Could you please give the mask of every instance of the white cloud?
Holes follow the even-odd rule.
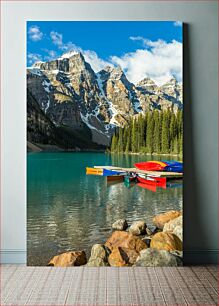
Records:
[[[154,47],[159,46],[165,45],[166,42],[163,40],[159,39],[156,41],[152,41],[143,37],[139,36],[135,37],[132,36],[130,37],[129,38],[134,41],[141,41],[143,46],[146,48]]]
[[[149,77],[155,81],[159,85],[160,85],[166,82],[174,75],[180,83],[182,80],[182,43],[174,40],[172,42],[168,43],[162,40],[152,41],[145,39],[142,37],[132,37],[131,40],[139,40],[143,42],[145,49],[139,49],[134,52],[127,53],[121,57],[113,56],[111,58],[112,63],[119,65],[126,73],[128,79],[135,84],[144,78]]]
[[[63,42],[63,38],[62,34],[54,31],[53,31],[49,33],[53,43],[54,44],[61,50],[65,53],[70,51],[81,52],[85,58],[85,59],[91,66],[96,73],[108,65],[110,65],[110,63],[98,57],[97,53],[95,51],[89,50],[84,50],[80,47],[76,45],[72,42],[70,41],[66,43]]]
[[[182,22],[180,21],[175,21],[174,24],[174,26],[178,27],[182,27]]]
[[[28,53],[27,57],[28,61],[28,64],[32,65],[33,64],[38,61],[41,61],[42,60],[42,56],[40,54],[32,53]]]
[[[61,44],[63,45],[59,48],[62,50],[66,52],[71,51],[69,50],[74,50],[80,52],[81,48],[80,48],[74,44],[70,41],[71,42],[68,42],[64,44]]]
[[[52,39],[52,43],[57,46],[60,50],[67,52],[67,51],[74,50],[78,49],[78,53],[80,48],[74,44],[70,41],[66,43],[63,42],[63,35],[60,33],[53,31],[51,31],[50,34],[50,38]]]
[[[62,34],[58,33],[59,32],[52,31],[51,33],[50,31],[50,36],[52,40],[53,44],[57,45],[60,49],[61,48],[63,44],[62,38]]]
[[[50,34],[53,44],[57,46],[59,52],[51,51],[47,50],[48,56],[43,59],[47,60],[51,60],[59,56],[61,51],[65,53],[71,51],[80,52],[84,55],[85,59],[91,66],[95,72],[97,72],[109,65],[119,65],[124,71],[128,79],[135,84],[144,78],[149,77],[155,81],[159,85],[161,85],[169,80],[174,75],[180,83],[182,80],[182,43],[175,40],[168,42],[160,39],[156,41],[152,41],[141,36],[133,36],[129,38],[132,40],[141,42],[142,47],[136,50],[135,52],[127,53],[120,57],[116,56],[111,56],[108,60],[104,60],[99,57],[95,51],[89,50],[84,50],[70,41],[66,43],[63,40],[63,34],[53,31]]]
[[[28,31],[29,38],[33,41],[38,41],[42,39],[43,37],[43,33],[41,32],[39,27],[37,26],[31,26]]]
[[[98,57],[98,56],[96,52],[89,50],[82,50],[82,54],[83,54],[86,61],[91,65],[92,69],[96,72],[98,72],[103,69],[107,66],[109,65],[113,66],[111,65],[113,64]]]

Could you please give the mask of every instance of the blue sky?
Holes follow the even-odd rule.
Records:
[[[90,63],[94,70],[102,69],[106,64],[116,65],[120,65],[133,81],[137,82],[138,76],[138,72],[132,69],[135,64],[139,65],[140,72],[138,77],[141,78],[144,74],[151,77],[159,82],[159,76],[155,68],[153,74],[153,66],[156,67],[156,61],[160,58],[162,67],[165,67],[164,57],[174,57],[176,53],[179,61],[179,50],[182,45],[182,23],[172,21],[136,22],[114,22],[98,21],[94,22],[72,21],[32,21],[27,23],[27,65],[31,66],[34,62],[39,60],[46,61],[54,59],[60,56],[64,53],[72,49],[83,53],[86,60]],[[160,77],[160,82],[165,76],[175,75],[180,80],[180,69],[176,67],[170,67],[170,72],[163,71],[163,77]],[[143,72],[140,68],[142,61],[145,67]],[[152,67],[145,65],[150,61]],[[176,47],[176,52],[173,51]]]

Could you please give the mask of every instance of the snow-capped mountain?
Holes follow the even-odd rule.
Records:
[[[129,82],[124,73],[120,67],[107,67],[97,73],[95,73],[89,63],[86,62],[82,54],[74,51],[70,51],[59,58],[48,62],[37,62],[31,67],[27,69],[27,87],[28,91],[27,102],[29,103],[30,95],[38,103],[39,107],[46,117],[51,121],[54,126],[64,126],[73,129],[78,129],[89,128],[92,134],[92,141],[104,145],[109,145],[112,134],[116,126],[124,126],[129,123],[130,118],[142,112],[149,111],[156,109],[162,110],[168,108],[175,112],[182,107],[182,85],[178,83],[176,79],[172,78],[168,83],[160,87],[155,84],[152,79],[146,78],[136,85]]]

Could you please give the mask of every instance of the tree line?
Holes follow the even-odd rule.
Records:
[[[129,125],[128,125],[123,128],[117,128],[112,138],[111,143],[110,151],[120,153],[139,153],[174,154],[178,154],[182,155],[183,147],[183,112],[179,110],[176,114],[169,110],[159,111],[155,110],[153,111],[144,113],[132,118]]]

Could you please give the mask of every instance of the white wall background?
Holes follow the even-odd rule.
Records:
[[[217,1],[127,1],[95,1],[63,1],[57,2],[47,1],[43,2],[39,1],[3,1],[2,6],[1,28],[2,34],[2,50],[1,71],[2,75],[1,108],[1,128],[2,134],[1,147],[2,153],[1,166],[2,172],[1,215],[1,248],[2,262],[26,262],[26,97],[25,74],[26,62],[26,20],[181,20],[188,24],[188,33],[185,49],[189,63],[186,67],[184,84],[186,88],[185,123],[185,158],[187,173],[186,173],[184,210],[185,214],[185,239],[184,248],[189,252],[195,252],[199,255],[204,252],[217,252],[217,216],[217,116],[218,86],[217,54],[218,50],[217,25]]]

